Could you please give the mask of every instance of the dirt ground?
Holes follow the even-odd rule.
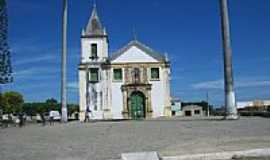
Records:
[[[217,119],[193,119],[181,118],[135,121],[105,122],[85,123],[75,122],[71,122],[67,124],[56,124],[53,126],[47,126],[43,127],[39,124],[34,124],[28,125],[22,128],[14,128],[0,129],[0,154],[1,160],[87,160],[99,160],[118,159],[121,153],[126,152],[157,151],[162,155],[167,156],[227,151],[234,151],[250,149],[270,147],[270,119],[264,118],[256,118],[242,118],[237,121],[224,121]]]

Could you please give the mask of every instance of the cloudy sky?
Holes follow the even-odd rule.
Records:
[[[111,53],[128,43],[132,38],[133,27],[136,31],[138,40],[160,52],[168,54],[171,60],[172,72],[172,95],[186,101],[197,101],[206,99],[206,93],[209,92],[210,101],[217,105],[223,104],[223,67],[219,10],[218,0],[144,0],[97,0],[97,5],[99,16],[109,35]],[[61,0],[8,0],[9,28],[9,39],[12,55],[15,82],[12,84],[4,86],[4,90],[15,90],[23,93],[26,101],[43,101],[48,98],[53,97],[60,99],[60,76]],[[233,58],[235,85],[237,100],[242,101],[257,99],[270,99],[270,15],[270,0],[229,0],[233,49]],[[68,77],[69,85],[68,92],[69,102],[78,103],[78,92],[77,87],[78,75],[77,70],[80,54],[80,37],[81,29],[86,26],[93,4],[92,0],[69,0],[68,65]]]

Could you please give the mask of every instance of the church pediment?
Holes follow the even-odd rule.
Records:
[[[124,47],[112,55],[111,60],[112,63],[131,63],[148,62],[164,62],[166,58],[162,55],[156,52],[150,48],[141,43],[137,41],[131,41],[128,45]]]

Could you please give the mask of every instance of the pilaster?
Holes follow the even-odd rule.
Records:
[[[168,67],[166,67],[162,70],[164,70],[163,73],[163,81],[164,85],[163,83],[165,93],[164,95],[165,99],[164,106],[165,104],[164,109],[164,116],[166,116],[170,117],[171,115],[171,103],[170,88],[170,76],[169,78],[170,74],[170,68]]]
[[[82,70],[79,70],[79,88],[80,100],[79,98],[80,104],[80,113],[79,117],[80,121],[84,121],[85,117],[86,105],[86,71]]]

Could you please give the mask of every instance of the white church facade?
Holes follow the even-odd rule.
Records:
[[[90,119],[145,119],[171,115],[170,77],[170,63],[167,57],[161,54],[160,54],[138,41],[137,40],[133,40],[115,53],[109,54],[109,46],[108,35],[103,27],[97,14],[96,7],[94,7],[91,17],[86,28],[82,31],[81,38],[81,57],[78,69],[79,74],[80,120],[82,121],[85,119],[86,111],[91,111]]]

